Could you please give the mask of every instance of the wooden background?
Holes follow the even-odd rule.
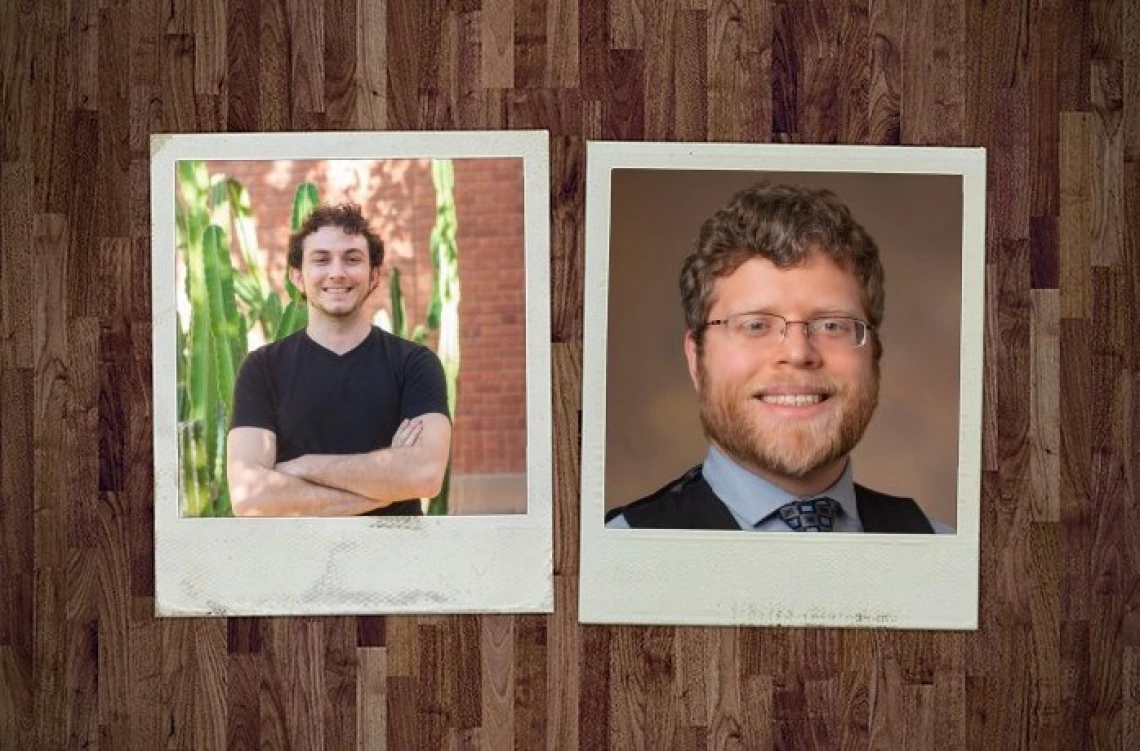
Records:
[[[1140,8],[1131,0],[958,1],[470,0],[399,2],[272,0],[2,0],[3,114],[0,231],[0,524],[0,748],[394,748],[855,748],[1124,749],[1140,740],[1140,441],[1137,305],[1140,292]],[[981,628],[975,633],[902,633],[870,630],[584,627],[576,625],[578,408],[581,370],[584,144],[588,138],[982,145],[989,149]],[[148,134],[155,132],[546,127],[551,132],[557,611],[551,616],[155,620],[153,615]]]

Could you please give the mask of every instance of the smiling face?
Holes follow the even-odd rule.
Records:
[[[379,281],[380,267],[370,265],[367,239],[363,235],[346,233],[340,226],[330,225],[322,227],[305,237],[302,243],[301,268],[290,267],[289,272],[293,282],[303,293],[308,301],[310,317],[321,317],[342,322],[352,320],[363,314],[363,303]]]
[[[741,464],[783,488],[802,496],[819,492],[836,480],[848,455],[862,437],[877,404],[879,376],[870,341],[861,347],[819,345],[808,339],[804,325],[789,324],[783,341],[763,344],[735,335],[723,326],[708,326],[699,345],[691,331],[686,335],[685,350],[691,377],[698,394],[702,421],[709,440]],[[853,275],[816,249],[799,265],[780,269],[765,258],[755,257],[742,263],[735,271],[716,280],[706,321],[746,312],[767,312],[800,322],[827,315],[866,319],[859,283]]]

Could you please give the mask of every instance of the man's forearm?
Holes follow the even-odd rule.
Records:
[[[368,512],[387,504],[365,496],[307,480],[263,467],[247,467],[230,469],[230,482],[231,502],[236,516],[349,516]]]
[[[439,491],[442,473],[433,468],[435,463],[418,445],[388,448],[362,454],[340,455],[306,455],[279,465],[278,470],[300,479],[366,497],[383,504],[414,498],[434,497]]]

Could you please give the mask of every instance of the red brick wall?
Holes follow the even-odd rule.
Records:
[[[453,442],[453,470],[456,474],[525,472],[526,423],[525,408],[525,300],[522,177],[522,159],[465,159],[454,161],[460,280],[460,365]],[[257,223],[258,244],[273,287],[284,297],[284,281],[293,194],[302,180],[316,183],[323,202],[358,202],[385,244],[384,276],[368,304],[372,313],[389,305],[389,270],[399,268],[411,326],[423,322],[430,297],[432,278],[429,238],[435,219],[435,198],[428,160],[382,160],[310,161],[277,160],[206,163],[212,174],[222,173],[240,180],[249,191]]]
[[[460,320],[461,372],[455,430],[463,438],[454,445],[455,467],[471,467],[471,472],[521,472],[525,470],[526,428],[525,403],[525,275],[524,270],[522,160],[455,160],[461,291]]]

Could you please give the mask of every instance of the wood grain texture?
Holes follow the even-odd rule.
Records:
[[[211,749],[801,748],[1130,749],[1140,743],[1140,157],[1140,3],[1129,0],[998,2],[721,0],[324,0],[244,0],[35,3],[7,0],[0,32],[0,572],[0,748]],[[980,629],[969,633],[850,630],[582,626],[576,622],[586,140],[633,140],[975,145],[988,149],[988,173]],[[488,128],[550,129],[555,614],[155,620],[149,263],[149,134],[163,132]]]

